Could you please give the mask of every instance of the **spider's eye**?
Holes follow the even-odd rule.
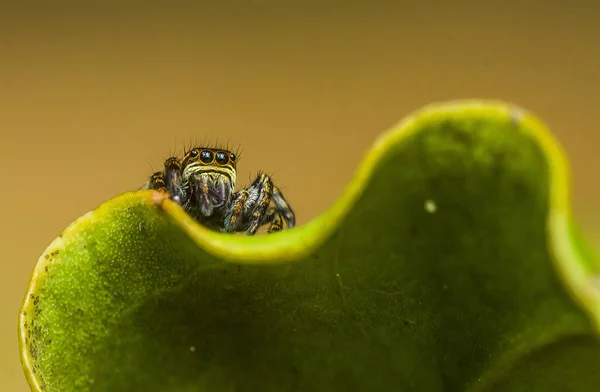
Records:
[[[200,159],[202,162],[207,164],[212,162],[214,157],[212,152],[207,150],[203,150],[200,155]]]
[[[233,162],[235,162],[236,158],[236,155],[233,153],[231,153],[230,156],[230,160]]]
[[[199,153],[198,150],[194,149],[192,150],[191,150],[189,154],[191,158],[195,158],[197,157]]]
[[[218,152],[216,155],[216,162],[219,164],[223,165],[227,163],[228,163],[228,157],[226,153],[222,152]]]

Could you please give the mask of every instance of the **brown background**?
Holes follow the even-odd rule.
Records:
[[[580,221],[590,238],[600,239],[598,198],[600,71],[600,14],[593,2],[534,3],[482,2],[459,5],[455,2],[355,2],[330,0],[274,7],[275,1],[224,2],[218,7],[126,3],[83,6],[58,2],[28,6],[0,5],[0,149],[2,225],[0,231],[2,258],[0,265],[0,391],[27,391],[16,349],[16,316],[32,268],[44,248],[72,220],[113,196],[138,187],[172,150],[181,149],[185,141],[218,138],[244,147],[239,177],[244,182],[260,168],[272,173],[295,208],[301,225],[325,210],[339,196],[376,136],[408,113],[432,101],[460,98],[499,98],[517,103],[541,116],[558,135],[569,154],[574,170],[574,203]]]

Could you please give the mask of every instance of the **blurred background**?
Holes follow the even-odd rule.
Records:
[[[0,152],[2,223],[0,237],[3,258],[0,265],[0,391],[27,391],[17,352],[17,312],[34,264],[47,245],[74,219],[117,194],[138,188],[169,154],[194,141],[217,140],[244,148],[237,178],[244,184],[260,169],[272,173],[296,211],[300,225],[323,213],[341,194],[363,156],[378,135],[414,110],[433,101],[463,98],[491,98],[512,101],[539,115],[560,139],[569,156],[573,169],[574,207],[581,227],[592,244],[600,245],[599,117],[600,89],[600,8],[591,1],[549,2],[381,1],[250,1],[227,1],[215,5],[142,2],[2,2],[0,9]]]

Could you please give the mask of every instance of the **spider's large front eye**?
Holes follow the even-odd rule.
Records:
[[[194,149],[192,150],[191,150],[189,154],[191,158],[196,158],[199,154],[198,150]]]
[[[221,165],[228,163],[228,157],[226,153],[222,152],[218,152],[216,155],[216,162]]]
[[[214,157],[212,152],[207,150],[203,150],[200,155],[200,159],[202,162],[207,164],[212,162]]]

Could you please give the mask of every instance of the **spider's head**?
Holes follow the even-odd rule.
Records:
[[[190,201],[203,216],[211,216],[214,210],[223,207],[230,199],[234,191],[236,178],[236,155],[230,151],[218,149],[198,147],[189,151],[185,156],[182,163],[182,181],[184,192],[189,194]]]

